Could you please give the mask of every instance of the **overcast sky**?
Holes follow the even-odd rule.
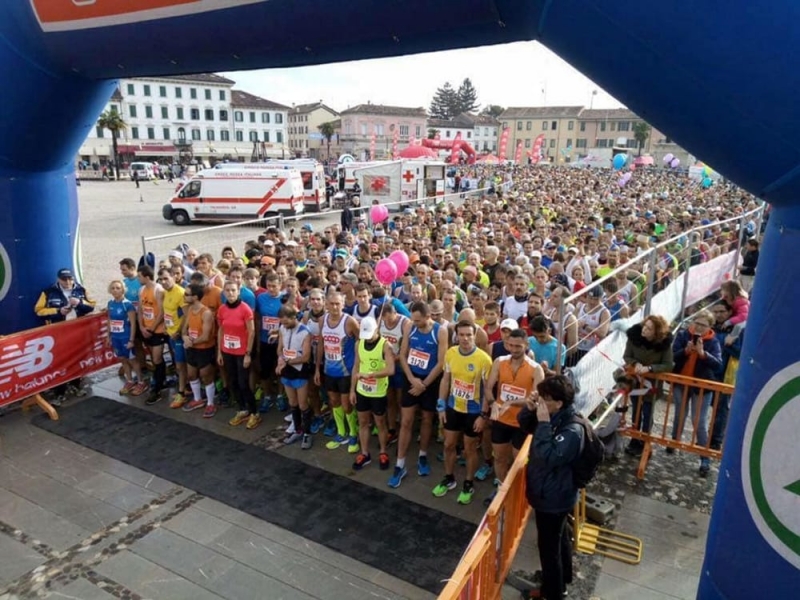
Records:
[[[393,58],[367,60],[298,68],[229,72],[223,74],[236,81],[236,88],[285,105],[312,103],[320,100],[337,111],[365,102],[410,107],[428,107],[435,90],[448,80],[456,88],[466,76],[471,79],[478,92],[478,100],[482,105],[521,106],[590,105],[593,90],[597,90],[593,104],[593,108],[617,108],[621,104],[552,52],[536,42],[521,42],[510,44],[423,54]],[[520,65],[525,65],[522,76],[508,77],[509,73],[520,73]]]

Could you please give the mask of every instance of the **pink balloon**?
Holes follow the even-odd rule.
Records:
[[[396,265],[398,275],[402,275],[408,270],[409,264],[409,258],[406,252],[402,250],[398,250],[391,253],[388,258],[391,261]]]
[[[379,260],[375,267],[375,275],[378,281],[383,285],[390,285],[397,277],[397,267],[394,262],[387,258]]]
[[[663,162],[666,163],[672,163],[670,162],[674,159],[674,155],[671,153],[667,153],[663,158]]]
[[[371,219],[373,223],[381,223],[388,218],[388,210],[385,206],[381,205],[373,205],[370,210]]]
[[[670,163],[670,165],[672,168],[676,168],[680,165],[680,161],[678,158],[674,158]]]

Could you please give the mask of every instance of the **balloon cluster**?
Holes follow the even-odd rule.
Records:
[[[373,223],[377,224],[387,220],[389,215],[389,211],[387,207],[383,205],[378,204],[371,206],[370,212],[370,216]]]
[[[619,171],[624,167],[628,160],[628,155],[623,153],[614,156],[612,162],[612,166],[615,171]]]
[[[383,285],[389,285],[407,271],[410,263],[409,258],[405,251],[399,250],[390,254],[388,258],[384,258],[378,261],[375,267],[375,275],[378,281]]]
[[[680,164],[680,160],[671,153],[667,153],[663,158],[663,162],[673,169],[678,167]]]
[[[624,187],[631,179],[633,175],[631,172],[627,172],[620,177],[618,181],[618,184],[620,188]]]

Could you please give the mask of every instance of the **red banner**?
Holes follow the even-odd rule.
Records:
[[[370,142],[369,151],[369,160],[375,160],[376,138],[376,133],[373,129],[373,131]]]
[[[523,144],[522,140],[518,140],[515,155],[515,159],[514,159],[517,164],[520,164],[522,160],[523,150]]]
[[[118,362],[112,350],[106,346],[108,331],[107,313],[103,312],[85,317],[20,332],[0,339],[0,406],[12,403],[112,365]]]
[[[399,129],[399,125],[395,125],[394,132],[392,147],[392,159],[394,160],[398,158],[398,145]]]
[[[530,154],[533,164],[537,164],[541,160],[542,156],[542,148],[544,141],[544,134],[539,134],[535,140],[532,148]]]
[[[510,132],[510,128],[503,128],[500,139],[499,143],[499,147],[498,156],[501,162],[505,162],[507,153],[508,140]]]
[[[453,141],[450,159],[450,164],[459,164],[459,156],[461,148],[462,142],[462,138],[460,130],[456,135]]]

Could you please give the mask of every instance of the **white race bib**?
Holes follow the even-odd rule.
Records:
[[[372,394],[377,393],[378,389],[377,380],[375,377],[368,377],[359,380],[359,386],[362,393],[367,394]]]
[[[456,411],[466,413],[469,400],[475,400],[475,384],[455,379],[453,381],[452,393],[454,400],[454,407]]]
[[[342,350],[340,344],[326,343],[324,346],[325,359],[334,362],[342,360]]]
[[[230,350],[237,350],[242,347],[241,338],[237,336],[234,336],[225,334],[223,337],[223,348]]]
[[[155,315],[155,313],[153,307],[145,306],[142,309],[143,318],[146,320],[150,320],[154,319]]]
[[[270,332],[278,328],[280,324],[280,320],[275,317],[262,316],[262,329],[265,331]]]
[[[423,370],[427,369],[430,361],[430,354],[425,352],[414,349],[409,349],[408,364],[413,367]]]
[[[111,333],[124,333],[124,320],[110,320],[110,329]]]
[[[284,360],[288,362],[289,360],[297,358],[298,354],[296,350],[284,348],[283,351],[283,356]]]
[[[175,325],[174,316],[169,313],[165,313],[164,319],[165,325],[165,326],[170,328],[174,326]]]

